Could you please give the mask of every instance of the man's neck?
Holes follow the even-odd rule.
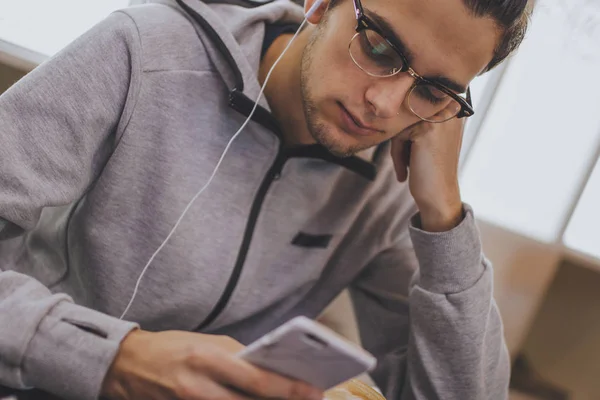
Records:
[[[264,94],[274,116],[279,123],[283,133],[285,146],[291,146],[316,143],[308,130],[303,109],[301,86],[301,63],[303,50],[307,43],[310,27],[298,34],[298,35],[286,53],[274,69],[264,90]],[[292,34],[285,34],[278,37],[268,49],[260,64],[258,78],[262,86],[270,69],[292,38]]]

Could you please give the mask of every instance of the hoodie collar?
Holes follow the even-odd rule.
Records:
[[[229,68],[217,68],[230,91],[229,106],[247,117],[250,113],[260,92],[260,87],[256,74],[260,57],[260,46],[251,50],[251,55],[245,54],[232,32],[241,32],[240,26],[232,30],[225,25],[217,12],[223,12],[233,21],[243,22],[249,19],[257,25],[255,31],[264,36],[264,24],[269,22],[265,16],[269,14],[299,23],[302,21],[302,9],[287,0],[277,0],[258,8],[254,2],[248,1],[249,7],[255,7],[266,14],[261,17],[254,16],[245,8],[226,3],[233,1],[244,3],[248,0],[208,0],[215,5],[211,6],[199,0],[170,0],[171,6],[174,1],[192,19],[202,41],[207,36],[211,43],[205,43],[206,52],[218,67],[225,61]],[[297,147],[288,151],[290,157],[316,158],[342,166],[370,180],[375,180],[377,172],[374,157],[371,162],[358,156],[338,157],[327,151],[323,146],[317,144]],[[266,100],[262,96],[252,119],[274,133],[282,141],[281,130],[277,121],[270,112]],[[282,7],[284,11],[280,15],[264,8]],[[249,13],[245,18],[240,18],[239,13]],[[294,20],[297,16],[299,10],[299,20]],[[253,57],[251,66],[249,57]]]

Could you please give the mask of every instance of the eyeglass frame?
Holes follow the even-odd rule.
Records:
[[[461,109],[454,117],[447,119],[470,117],[474,115],[474,111],[471,98],[470,87],[467,87],[465,99],[441,83],[425,78],[416,73],[410,66],[406,57],[395,43],[383,33],[381,29],[365,14],[360,0],[353,0],[355,15],[357,21],[356,32],[350,40],[348,47],[349,54],[355,65],[364,72],[371,76],[383,78],[394,76],[402,72],[407,72],[415,81],[407,93],[406,98],[410,95],[416,86],[420,84],[428,84],[433,86],[451,97],[461,105]],[[364,30],[371,30],[378,34],[386,41],[402,60],[402,68],[398,69],[391,74],[382,76],[371,74],[358,64],[354,58],[350,49],[352,41]],[[411,112],[421,119],[427,121],[437,123],[445,122],[448,120],[442,121],[430,121],[416,114],[411,107]]]

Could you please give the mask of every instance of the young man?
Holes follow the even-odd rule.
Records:
[[[235,138],[211,184],[195,201],[166,245],[156,253],[190,200],[209,179],[226,146],[249,114],[266,75],[304,16],[301,8],[285,0],[254,7],[203,3],[198,0],[168,0],[116,12],[14,86],[0,100],[0,384],[13,388],[37,388],[71,399],[176,399],[317,398],[321,394],[305,385],[261,371],[235,358],[237,350],[296,315],[316,317],[341,290],[350,287],[364,346],[379,359],[373,377],[388,399],[506,399],[510,367],[499,315],[492,296],[492,268],[483,256],[471,208],[462,203],[457,182],[457,167],[464,117],[473,113],[467,89],[471,80],[504,59],[519,43],[526,26],[525,0],[340,0],[322,3],[274,71],[252,122]]]

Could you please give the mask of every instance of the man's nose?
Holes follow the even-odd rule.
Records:
[[[383,118],[391,118],[399,114],[405,106],[408,109],[406,102],[407,96],[413,85],[414,79],[408,74],[404,73],[400,73],[391,77],[373,79],[372,83],[368,88],[365,94],[366,100],[370,106],[373,113],[376,117]]]

